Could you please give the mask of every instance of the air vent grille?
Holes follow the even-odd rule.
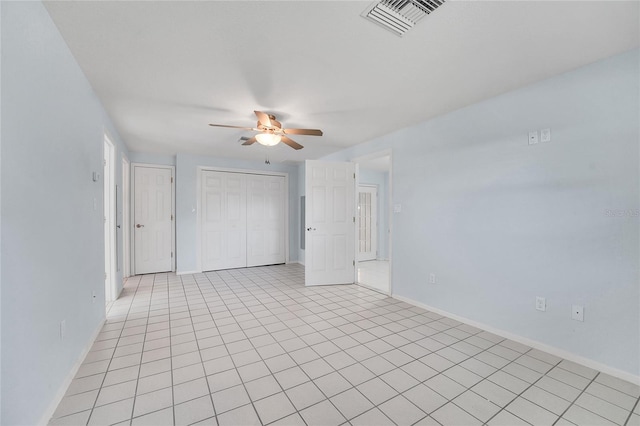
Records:
[[[414,26],[423,18],[434,11],[443,4],[445,0],[381,0],[380,2],[374,3],[363,13],[363,16],[389,30],[399,36],[402,36]]]

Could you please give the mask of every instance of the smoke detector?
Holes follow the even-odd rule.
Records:
[[[423,18],[434,11],[443,4],[446,0],[382,0],[371,5],[363,12],[362,16],[401,37],[418,23]]]

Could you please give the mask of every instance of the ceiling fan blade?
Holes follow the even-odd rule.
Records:
[[[253,128],[237,126],[228,125],[216,124],[209,124],[209,126],[218,127],[232,128],[248,130],[258,130],[254,128]]]
[[[282,136],[280,141],[286,144],[294,149],[298,150],[303,148],[304,147],[286,136]]]
[[[257,117],[259,122],[264,126],[269,128],[273,126],[271,121],[268,115],[261,111],[254,111]]]
[[[284,133],[287,134],[307,135],[318,136],[322,136],[323,134],[324,133],[320,130],[316,129],[283,129]]]
[[[247,138],[242,137],[244,138],[240,138],[246,141],[241,145],[251,145],[257,141],[255,137]]]

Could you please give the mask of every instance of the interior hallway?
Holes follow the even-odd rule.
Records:
[[[159,274],[130,277],[121,296],[110,308],[106,324],[49,424],[185,425],[190,424],[250,425],[257,424],[357,425],[462,424],[516,425],[521,424],[635,424],[640,424],[639,387],[453,320],[398,301],[359,286],[304,287],[304,268],[294,264],[214,272],[192,275]]]

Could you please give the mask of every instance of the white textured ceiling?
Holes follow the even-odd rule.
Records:
[[[44,3],[130,150],[163,154],[185,153],[262,160],[268,149],[259,145],[241,146],[236,140],[252,132],[209,127],[208,123],[255,126],[254,108],[273,113],[285,126],[319,128],[325,131],[324,137],[298,136],[293,138],[306,147],[298,152],[281,145],[269,149],[271,161],[298,161],[315,158],[545,78],[639,46],[638,2],[589,1],[585,2],[449,1],[401,39],[359,16],[371,2],[341,1],[207,1],[195,2],[66,1]]]

